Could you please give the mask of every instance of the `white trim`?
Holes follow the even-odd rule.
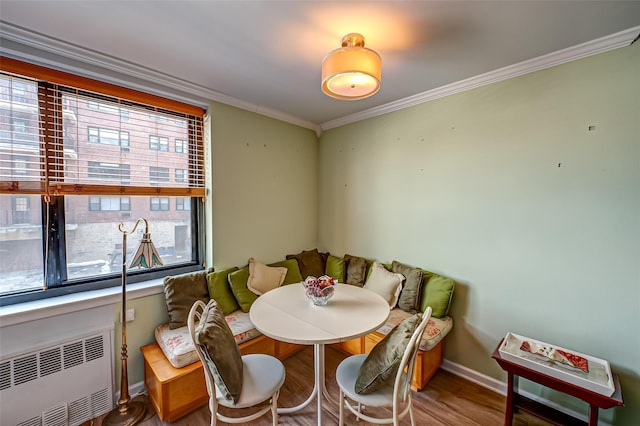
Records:
[[[485,388],[500,394],[506,397],[507,391],[507,387],[506,383],[485,375],[460,364],[444,359],[441,368],[446,371]],[[562,406],[547,399],[523,390],[519,390],[520,394],[530,399],[548,406],[557,410],[588,423],[588,416]],[[611,426],[610,424],[599,420],[598,425]]]
[[[639,36],[640,26],[635,27],[555,52],[492,71],[363,111],[318,124],[283,112],[239,99],[199,85],[109,56],[68,43],[3,22],[0,28],[0,38],[56,55],[54,59],[41,58],[21,51],[15,51],[4,45],[0,46],[0,53],[19,59],[26,59],[40,64],[76,74],[151,93],[207,108],[211,100],[263,115],[306,128],[313,129],[318,137],[326,130],[407,108],[450,95],[519,76],[629,45]],[[138,79],[138,83],[98,71],[93,71],[61,62],[58,58],[66,58],[88,65]],[[151,85],[169,89],[168,93]]]
[[[0,307],[0,323],[2,327],[50,317],[120,302],[122,297],[121,286],[113,286],[105,289],[75,293],[67,295]],[[163,292],[163,279],[156,279],[127,285],[127,300],[130,300]]]
[[[396,111],[424,103],[447,96],[530,73],[618,48],[630,45],[638,36],[640,32],[640,25],[632,28],[555,52],[505,67],[421,93],[380,106],[319,124],[322,130],[326,130]]]

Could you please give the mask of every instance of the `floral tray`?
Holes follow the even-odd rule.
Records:
[[[604,360],[543,342],[514,334],[509,332],[499,348],[500,355],[505,359],[542,373],[606,396],[611,396],[615,389],[609,363]],[[526,341],[524,347],[543,348],[552,352],[567,352],[579,358],[584,358],[588,364],[588,372],[551,358],[546,354],[534,353],[521,349]]]

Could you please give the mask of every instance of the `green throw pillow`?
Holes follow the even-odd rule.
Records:
[[[440,276],[432,273],[428,278],[426,274],[424,276],[425,282],[423,286],[423,293],[420,308],[422,312],[430,305],[432,309],[432,317],[439,318],[447,315],[452,298],[455,284],[452,279]]]
[[[298,263],[296,259],[289,259],[287,260],[278,262],[270,264],[267,266],[278,267],[287,267],[288,271],[282,284],[283,285],[298,283],[302,282],[303,280],[299,267]]]
[[[247,266],[229,274],[228,277],[228,281],[232,291],[242,311],[246,313],[249,312],[251,305],[259,297],[247,288],[247,283],[249,275],[249,267]]]
[[[345,259],[341,258],[331,255],[329,255],[327,259],[325,274],[331,277],[335,280],[340,283],[344,283],[345,273]]]
[[[368,394],[384,386],[388,380],[394,380],[407,345],[420,321],[421,321],[421,314],[417,314],[407,318],[397,326],[390,331],[372,350],[360,367],[358,376],[356,380],[354,388],[356,393],[361,394]]]
[[[228,283],[228,275],[233,272],[238,270],[237,266],[232,268],[216,271],[207,275],[208,292],[211,299],[215,299],[217,303],[225,316],[240,308]]]
[[[165,300],[167,307],[169,319],[169,329],[175,329],[181,327],[186,326],[189,312],[195,301],[200,300],[207,304],[209,297],[206,276],[209,271],[203,270],[200,271],[164,277],[163,282]]]
[[[417,313],[420,307],[421,297],[420,299],[423,280],[422,270],[409,266],[393,260],[392,265],[392,272],[402,274],[405,278],[402,290],[398,302],[398,307],[405,311],[413,314]]]
[[[242,390],[243,378],[243,364],[240,352],[233,335],[225,319],[224,314],[213,298],[204,308],[201,319],[195,329],[194,340],[205,352],[205,358],[210,370],[215,377],[216,386],[226,399],[235,402],[239,399]]]

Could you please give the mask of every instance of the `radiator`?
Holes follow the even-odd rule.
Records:
[[[76,328],[83,323],[66,322],[70,319],[78,320],[72,316],[64,315],[64,321],[42,320],[30,324],[30,332],[39,333],[35,328],[46,329],[49,337],[45,343],[41,338],[36,338],[40,344],[33,344],[34,338],[22,340],[31,341],[30,348],[24,348],[9,355],[3,353],[0,358],[0,426],[76,426],[110,411],[113,407],[113,330],[90,330],[91,334],[83,334]],[[12,334],[3,326],[3,347]],[[57,335],[58,340],[62,334],[65,339],[56,341],[49,336],[56,330],[62,330]],[[59,329],[62,323],[66,323],[65,329]],[[49,327],[42,327],[42,321],[47,323]],[[70,328],[75,336],[69,336]],[[24,326],[20,331],[24,332]]]

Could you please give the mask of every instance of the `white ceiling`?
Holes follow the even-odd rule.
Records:
[[[464,80],[570,48],[626,30],[632,29],[631,41],[640,31],[640,1],[378,1],[374,2],[288,1],[202,1],[174,0],[155,1],[53,0],[46,1],[0,0],[0,50],[2,54],[157,92],[171,93],[173,97],[207,106],[212,99],[260,112],[313,128],[390,104]],[[355,101],[340,101],[328,97],[320,91],[321,61],[328,52],[339,47],[342,36],[350,32],[360,32],[366,37],[366,46],[378,52],[383,60],[382,89],[371,98]]]

